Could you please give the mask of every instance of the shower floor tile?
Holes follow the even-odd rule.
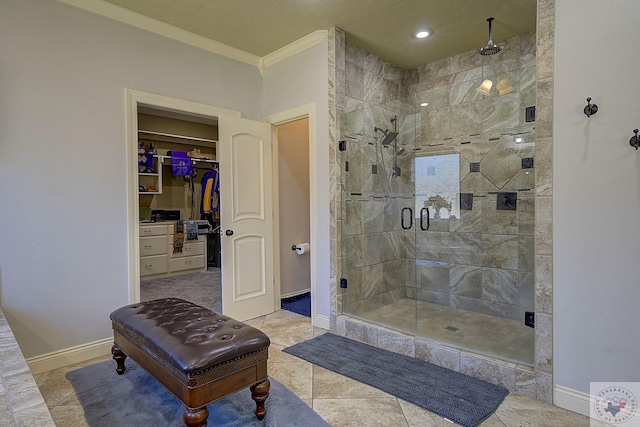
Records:
[[[360,303],[345,308],[345,313],[365,320],[420,337],[434,340],[458,348],[516,363],[533,366],[534,330],[515,320],[498,317],[410,299],[401,299],[392,303],[373,306]],[[418,314],[416,321],[416,309]]]

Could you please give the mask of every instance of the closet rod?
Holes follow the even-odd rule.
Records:
[[[189,157],[188,159],[192,161],[193,162],[198,162],[216,165],[219,165],[219,161],[214,160],[197,158],[193,158]],[[169,155],[154,155],[154,157],[156,157],[162,161],[165,159],[172,159],[173,157]]]

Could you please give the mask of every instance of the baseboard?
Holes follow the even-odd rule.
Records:
[[[113,341],[113,337],[61,350],[27,359],[27,363],[29,366],[32,374],[37,374],[95,358],[102,356],[109,355]]]
[[[590,415],[591,402],[593,402],[593,398],[589,394],[581,392],[561,386],[556,385],[554,388],[554,404],[557,406],[589,417]]]
[[[312,289],[309,288],[299,291],[292,292],[287,294],[283,294],[281,295],[281,299],[289,298],[292,297],[305,294],[305,293],[309,293],[311,290]]]
[[[315,319],[313,319],[313,323],[312,321],[313,326],[328,330],[330,330],[330,321],[329,317],[322,315],[316,314]]]

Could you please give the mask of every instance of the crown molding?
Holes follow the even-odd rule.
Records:
[[[262,74],[269,67],[294,55],[312,47],[322,42],[328,35],[328,30],[317,30],[261,58],[258,67]]]
[[[260,57],[230,46],[221,43],[179,28],[102,0],[58,0],[64,3],[125,23],[214,53],[258,67],[262,61]]]

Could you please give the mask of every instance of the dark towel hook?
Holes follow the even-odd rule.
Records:
[[[597,105],[593,104],[591,104],[591,97],[586,98],[588,104],[585,107],[583,111],[588,118],[593,115],[597,113],[598,109]]]
[[[631,137],[629,142],[631,146],[635,148],[637,151],[640,146],[640,140],[638,136],[639,129],[634,129],[633,131],[635,135],[632,137]]]

